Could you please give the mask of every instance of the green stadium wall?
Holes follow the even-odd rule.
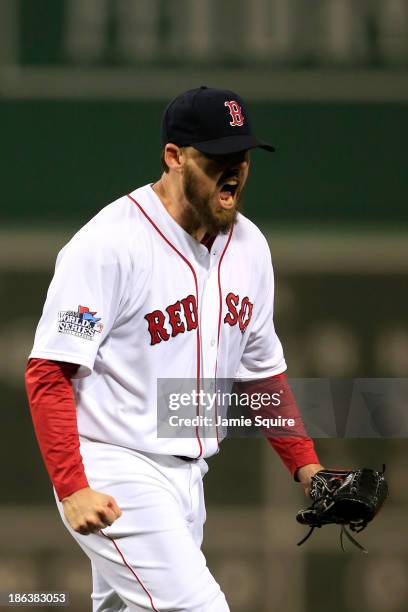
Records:
[[[408,124],[407,104],[263,103],[252,102],[251,107],[254,126],[259,136],[275,144],[278,150],[272,155],[260,150],[253,153],[253,164],[245,199],[245,211],[254,220],[276,226],[294,227],[316,225],[404,228],[408,225],[408,177],[406,155]],[[1,166],[2,201],[0,219],[3,227],[13,226],[80,225],[106,204],[136,187],[155,180],[160,175],[160,118],[166,101],[27,101],[5,100],[0,103],[3,162]]]

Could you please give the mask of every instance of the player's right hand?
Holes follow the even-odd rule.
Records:
[[[62,500],[65,518],[73,530],[83,535],[88,535],[106,527],[111,525],[115,520],[121,516],[122,512],[113,497],[96,491],[88,487],[77,491]]]

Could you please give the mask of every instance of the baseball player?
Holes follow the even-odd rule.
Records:
[[[254,391],[276,391],[277,385],[286,398],[284,404],[296,415],[296,407],[285,377],[286,364],[273,321],[274,280],[268,244],[259,229],[238,210],[249,170],[251,149],[258,147],[271,152],[275,148],[253,136],[246,104],[235,92],[202,87],[182,93],[167,106],[162,119],[162,175],[158,181],[142,186],[103,208],[60,251],[27,367],[26,384],[35,431],[63,522],[91,561],[94,611],[223,612],[229,610],[225,596],[209,570],[201,550],[205,512],[202,479],[208,469],[206,459],[218,452],[222,435],[207,435],[197,426],[192,436],[158,436],[157,380],[192,380],[198,390],[203,380],[232,380]],[[305,436],[267,437],[295,479],[308,491],[311,476],[321,468],[310,438]],[[190,415],[200,415],[200,404]]]

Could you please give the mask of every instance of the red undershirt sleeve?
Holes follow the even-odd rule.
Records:
[[[294,435],[290,435],[288,427],[283,430],[284,435],[279,435],[279,430],[274,431],[274,435],[268,435],[268,431],[272,433],[272,428],[264,431],[265,436],[295,479],[298,468],[308,464],[320,464],[319,460],[314,448],[313,440],[307,434],[294,396],[285,373],[276,375],[259,380],[235,383],[238,393],[257,394],[279,394],[280,404],[278,408],[264,408],[258,412],[261,416],[276,417],[278,413],[281,417],[293,419],[295,423],[292,430]]]
[[[78,365],[70,363],[60,362],[43,359],[32,358],[28,362],[25,379],[30,409],[36,436],[45,465],[58,497],[61,500],[78,490],[89,486],[85,473],[80,450],[75,399],[71,379],[78,369]]]

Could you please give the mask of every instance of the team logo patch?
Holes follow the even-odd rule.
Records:
[[[241,127],[244,123],[244,116],[241,109],[240,105],[234,100],[224,101],[224,106],[228,107],[230,114],[232,120],[229,122],[231,126],[235,127],[236,126]]]
[[[59,311],[58,316],[58,332],[67,334],[89,340],[93,340],[96,333],[101,333],[103,326],[100,318],[95,317],[96,311],[91,312],[88,307],[79,305],[77,311]]]

